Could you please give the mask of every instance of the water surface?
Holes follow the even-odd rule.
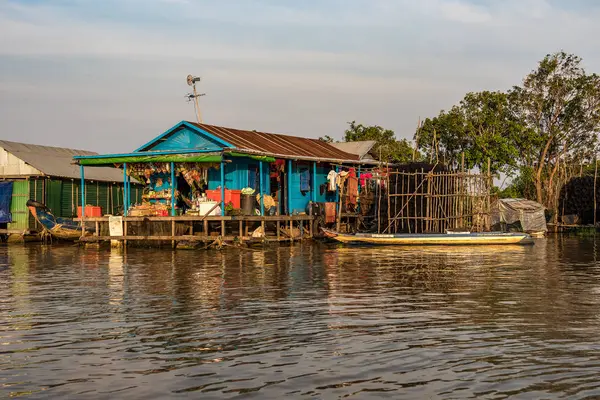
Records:
[[[264,252],[233,249],[206,252],[129,249],[126,254],[106,249],[84,249],[74,246],[0,246],[0,397],[38,398],[230,398],[446,398],[600,398],[600,273],[596,240],[559,238],[537,241],[533,247],[347,248],[319,244],[274,248]]]

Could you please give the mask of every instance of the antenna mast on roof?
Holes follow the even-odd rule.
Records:
[[[193,93],[189,93],[185,96],[188,102],[193,101],[196,114],[197,122],[202,123],[201,113],[198,101],[198,97],[204,96],[204,93],[198,95],[196,88],[196,82],[200,82],[201,78],[190,75],[186,78],[188,86],[193,86]]]

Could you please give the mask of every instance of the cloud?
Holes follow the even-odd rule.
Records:
[[[325,135],[340,137],[348,120],[379,124],[395,130],[399,136],[410,137],[418,119],[449,108],[468,91],[507,88],[519,82],[544,54],[561,49],[581,55],[590,71],[600,70],[600,58],[592,41],[582,40],[600,34],[596,21],[600,15],[597,5],[542,0],[469,1],[463,0],[308,0],[301,1],[255,0],[206,1],[202,0],[61,0],[53,3],[43,2],[0,1],[0,37],[11,39],[0,41],[0,118],[5,138],[68,145],[102,151],[131,150],[181,119],[193,118],[193,111],[182,97],[188,89],[183,80],[188,73],[202,75],[202,108],[208,122],[242,128],[291,133],[314,137]]]
[[[439,5],[442,14],[444,18],[450,21],[453,21],[465,23],[484,23],[489,22],[492,18],[491,14],[487,11],[473,5],[467,3],[455,1],[450,1],[452,2],[443,3]]]

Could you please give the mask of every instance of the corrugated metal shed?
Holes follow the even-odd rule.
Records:
[[[328,143],[315,139],[254,131],[242,130],[211,125],[187,122],[235,146],[238,151],[283,157],[305,159],[343,160],[348,161],[359,161],[359,155],[348,153]]]
[[[367,157],[368,154],[376,143],[376,141],[355,141],[353,142],[347,142],[331,143],[331,145],[344,152],[358,155],[362,161],[366,157],[371,160],[371,157]]]
[[[88,151],[47,146],[36,145],[0,140],[0,147],[17,158],[38,170],[44,175],[48,176],[65,178],[80,179],[79,165],[72,165],[74,155],[96,155],[97,153]],[[85,167],[85,176],[86,180],[104,181],[111,182],[123,182],[123,174],[121,170],[114,168],[90,167]],[[30,175],[30,173],[19,174],[9,173],[5,175]],[[8,171],[10,168],[4,168]]]

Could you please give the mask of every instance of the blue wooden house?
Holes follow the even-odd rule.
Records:
[[[225,191],[251,187],[261,194],[271,195],[279,200],[279,215],[289,215],[305,212],[310,202],[335,201],[339,194],[326,190],[327,176],[332,169],[355,167],[360,174],[361,155],[348,153],[331,144],[315,139],[252,131],[234,129],[204,124],[182,121],[131,153],[74,157],[80,166],[81,180],[85,178],[85,166],[122,166],[125,172],[123,176],[127,188],[128,178],[127,169],[138,163],[170,163],[171,167],[163,184],[171,185],[173,194],[179,182],[175,175],[178,163],[196,163],[208,166],[207,190],[221,190],[221,208],[224,213]],[[173,215],[175,199],[172,194],[171,202]],[[264,208],[261,203],[261,214],[266,216]]]

